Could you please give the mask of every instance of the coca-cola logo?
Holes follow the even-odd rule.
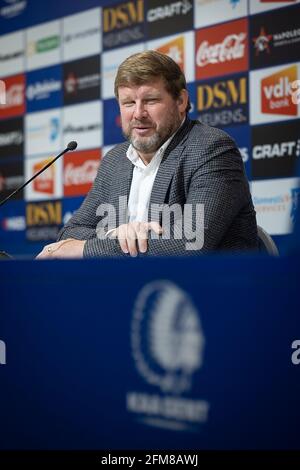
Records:
[[[228,62],[233,60],[237,60],[243,58],[245,53],[246,39],[246,33],[242,32],[237,34],[231,34],[226,36],[221,43],[217,43],[212,45],[206,40],[201,43],[197,51],[196,58],[196,62],[199,67],[203,67],[209,64],[214,64]]]
[[[70,163],[66,164],[64,174],[64,182],[65,186],[75,185],[92,184],[96,176],[99,164],[99,161],[87,160],[81,166],[77,166],[70,162]]]
[[[23,104],[24,98],[24,84],[14,84],[7,90],[6,95],[6,105],[2,106],[5,107],[18,106],[22,106]]]

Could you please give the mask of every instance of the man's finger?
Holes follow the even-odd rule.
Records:
[[[138,243],[138,248],[141,253],[145,253],[147,251],[148,245],[148,229],[146,225],[145,224],[141,224],[137,233]]]
[[[152,221],[147,223],[148,229],[148,230],[152,230],[157,234],[159,235],[163,233],[163,230],[159,223],[154,221]]]
[[[132,224],[127,224],[127,232],[126,237],[129,254],[134,257],[137,256],[138,253],[136,243],[137,245],[137,236],[136,227]]]

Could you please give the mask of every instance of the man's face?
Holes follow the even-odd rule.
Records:
[[[139,86],[129,86],[119,87],[118,91],[121,116],[122,128],[124,134],[137,151],[143,154],[154,154],[163,143],[174,133],[181,123],[185,114],[188,99],[186,90],[182,90],[180,97],[176,101],[166,90],[163,81],[159,79],[150,83]]]

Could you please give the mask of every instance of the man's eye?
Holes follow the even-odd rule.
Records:
[[[123,106],[128,107],[135,105],[134,104],[133,100],[132,102],[125,102],[124,101]]]

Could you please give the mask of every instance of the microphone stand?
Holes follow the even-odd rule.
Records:
[[[16,189],[10,194],[0,202],[0,206],[4,205],[5,203],[26,186],[43,172],[51,165],[60,157],[67,152],[71,150],[71,151],[75,150],[77,146],[77,142],[73,141],[71,141],[63,151],[53,159],[51,160],[35,174],[27,181]],[[9,259],[13,258],[5,252],[4,251],[0,251],[0,259],[7,258],[11,258]]]

